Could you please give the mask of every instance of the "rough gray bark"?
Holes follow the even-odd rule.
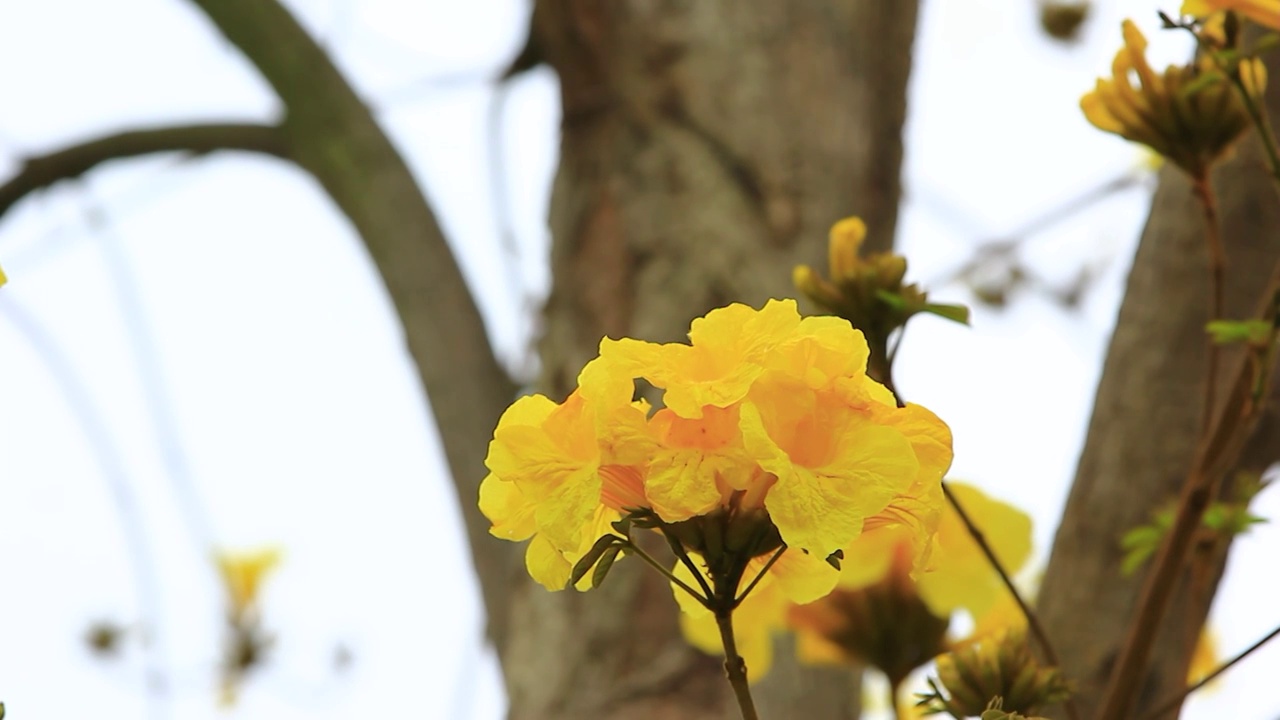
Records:
[[[1177,169],[1165,168],[1135,260],[1100,381],[1089,432],[1040,595],[1040,612],[1068,675],[1079,683],[1079,703],[1086,718],[1094,715],[1142,587],[1143,573],[1122,577],[1119,541],[1126,531],[1150,521],[1153,512],[1176,499],[1188,471],[1198,431],[1206,367],[1205,330],[1210,306],[1204,221],[1185,177]],[[1228,259],[1225,298],[1228,318],[1251,316],[1280,254],[1274,239],[1280,227],[1280,204],[1255,138],[1250,138],[1214,175]],[[1186,572],[1163,626],[1137,707],[1149,708],[1184,688],[1190,655],[1222,574],[1229,542],[1203,542],[1194,549],[1197,572]],[[1260,472],[1280,457],[1280,427],[1274,411],[1280,396],[1274,396],[1241,460],[1239,469]],[[1280,89],[1273,84],[1266,98],[1273,117],[1280,111]],[[1222,368],[1231,368],[1232,355],[1226,352]],[[1279,69],[1272,58],[1270,72]]]
[[[545,391],[564,396],[604,335],[664,341],[682,340],[691,319],[731,300],[759,304],[769,297],[794,296],[789,277],[796,262],[824,266],[827,231],[833,221],[855,212],[868,220],[875,248],[890,246],[896,223],[906,85],[917,4],[866,0],[741,3],[731,0],[644,2],[636,0],[541,0],[533,18],[533,45],[560,75],[564,118],[559,170],[551,204],[554,281],[542,344]],[[689,648],[679,636],[670,589],[652,573],[630,561],[616,569],[603,589],[587,594],[548,594],[514,569],[509,643],[501,651],[514,719],[736,717],[720,663]],[[762,717],[853,718],[861,706],[853,673],[802,669],[782,653],[774,672],[757,691]]]

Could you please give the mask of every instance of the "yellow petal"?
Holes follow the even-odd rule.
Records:
[[[479,509],[493,523],[489,533],[497,537],[514,541],[525,540],[535,532],[534,511],[535,507],[523,494],[514,483],[504,481],[491,473],[482,480],[479,490]]]
[[[762,585],[767,578],[788,601],[799,604],[807,604],[826,596],[834,589],[841,574],[823,558],[797,550],[787,549],[767,572],[770,577],[761,579]],[[768,557],[760,557],[749,563],[743,582],[750,582],[767,561]],[[753,592],[759,591],[759,584]]]
[[[540,535],[534,535],[528,546],[525,558],[527,570],[532,578],[550,591],[563,591],[570,580],[572,566],[552,544]]]
[[[786,447],[778,444],[753,404],[743,408],[744,443],[763,468],[779,478],[765,499],[765,505],[788,546],[806,549],[822,557],[849,544],[860,533],[864,519],[882,510],[896,495],[905,490],[917,473],[918,464],[907,440],[895,430],[875,424],[850,411],[840,415],[818,412],[811,423],[798,424]]]
[[[1004,590],[1002,582],[955,512],[948,508],[944,513],[935,540],[930,570],[916,577],[921,596],[932,611],[941,616],[963,606],[978,618],[994,606]],[[1030,557],[1032,528],[1030,517],[1013,506],[991,498],[972,486],[959,483],[948,483],[958,501],[984,536],[1004,568],[1011,574],[1018,572]]]

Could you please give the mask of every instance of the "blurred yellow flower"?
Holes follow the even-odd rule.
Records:
[[[0,270],[0,286],[3,286],[7,281],[7,277],[4,272],[2,267]]]
[[[1203,53],[1195,63],[1185,66],[1171,65],[1161,75],[1152,68],[1145,57],[1147,41],[1132,21],[1126,19],[1122,25],[1124,45],[1113,60],[1111,78],[1099,78],[1094,90],[1083,95],[1080,104],[1087,120],[1100,129],[1149,146],[1197,179],[1205,177],[1211,164],[1250,126],[1251,120],[1243,102],[1229,80],[1221,76],[1212,58]],[[1252,96],[1260,98],[1266,83],[1265,69],[1258,59],[1241,59],[1235,70]],[[1134,86],[1132,76],[1138,77],[1138,87]]]
[[[1192,656],[1187,679],[1188,685],[1192,685],[1202,680],[1218,669],[1222,661],[1218,648],[1218,643],[1215,634],[1206,626],[1201,632]],[[1214,682],[1210,682],[1207,687],[1212,688]]]
[[[276,546],[248,551],[216,551],[214,558],[226,591],[231,615],[239,616],[256,610],[263,581],[279,564],[282,557],[282,551]]]
[[[944,636],[953,610],[967,609],[985,636],[995,627],[1002,631],[1018,626],[1022,615],[1010,595],[955,511],[947,505],[933,524],[937,532],[923,532],[919,520],[925,513],[883,513],[867,524],[862,535],[843,550],[842,569],[837,590],[811,604],[790,609],[789,623],[796,632],[800,660],[820,664],[871,664],[896,682],[946,648]],[[962,507],[985,536],[1005,569],[1016,573],[1027,561],[1031,550],[1031,523],[1028,516],[1007,504],[992,499],[970,485],[947,483]],[[931,505],[929,498],[942,495],[937,482],[920,488],[921,497],[904,496],[895,502],[902,505]]]
[[[266,577],[279,565],[282,555],[279,548],[269,547],[247,551],[215,551],[214,560],[223,583],[228,604],[227,615],[227,631],[221,668],[220,703],[224,706],[233,705],[246,675],[261,664],[274,639],[263,628],[260,603],[261,588]]]
[[[1205,17],[1220,11],[1236,11],[1257,23],[1280,31],[1280,0],[1184,0],[1180,11],[1182,15]]]

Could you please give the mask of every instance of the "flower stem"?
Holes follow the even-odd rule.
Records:
[[[668,580],[685,591],[705,607],[710,607],[708,598],[677,577],[663,565],[633,542],[628,539],[625,544],[629,551],[635,552],[643,560]]]
[[[1011,594],[1027,621],[1029,628],[1036,639],[1047,663],[1054,666],[1059,666],[1060,662],[1039,619],[1013,583],[1011,578],[996,556],[981,530],[976,526],[948,485],[944,482],[942,488],[947,500],[960,518],[970,535],[978,545],[988,561],[996,571],[1005,587]],[[1063,704],[1068,716],[1072,720],[1079,720],[1079,712],[1072,698],[1067,698]]]
[[[1259,420],[1261,408],[1252,398],[1259,379],[1252,376],[1247,358],[1243,358],[1233,373],[1232,389],[1224,398],[1221,411],[1213,415],[1209,427],[1201,434],[1179,501],[1174,520],[1155,557],[1143,585],[1134,614],[1104,693],[1098,720],[1125,720],[1129,718],[1159,629],[1205,513],[1222,479],[1233,467],[1247,438],[1251,436]],[[1280,267],[1278,263],[1261,297],[1271,304],[1280,288]]]
[[[725,668],[731,687],[732,687],[744,720],[760,720],[748,687],[745,662],[737,651],[732,624],[732,609],[722,608],[716,610],[715,615],[725,652]]]
[[[740,604],[755,587],[788,547],[783,544],[770,558],[765,565],[743,591],[735,599],[733,603],[734,607]]]

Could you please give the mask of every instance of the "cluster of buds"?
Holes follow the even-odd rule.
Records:
[[[968,323],[968,310],[964,306],[930,303],[925,292],[914,284],[903,284],[908,265],[905,257],[889,252],[858,256],[868,228],[860,218],[850,217],[837,222],[830,230],[829,247],[829,277],[824,277],[807,265],[797,266],[793,272],[793,282],[798,289],[824,311],[847,320],[864,333],[871,350],[872,375],[878,363],[885,362],[889,335],[902,327],[911,317],[922,312],[933,314],[962,323]]]
[[[1206,24],[1196,33],[1202,50],[1194,62],[1184,65],[1170,65],[1162,74],[1155,71],[1144,56],[1148,42],[1133,22],[1126,20],[1122,27],[1124,45],[1114,58],[1111,78],[1100,78],[1094,90],[1083,97],[1080,105],[1087,119],[1098,128],[1150,147],[1198,180],[1206,179],[1210,167],[1253,124],[1248,103],[1259,104],[1266,85],[1266,70],[1259,59],[1242,54],[1237,49],[1239,33],[1234,14],[1227,13],[1222,24]],[[1131,75],[1136,75],[1139,84],[1135,88]]]
[[[1070,694],[1070,687],[1057,668],[1042,666],[1036,659],[1028,643],[1024,629],[1012,629],[985,638],[936,659],[938,678],[946,692],[946,697],[935,687],[935,692],[923,696],[920,704],[932,713],[949,713],[957,718],[981,715],[991,709],[999,709],[1008,714],[1017,713],[1030,716],[1039,708],[1065,699]],[[1001,698],[1000,708],[991,708],[994,698]]]

